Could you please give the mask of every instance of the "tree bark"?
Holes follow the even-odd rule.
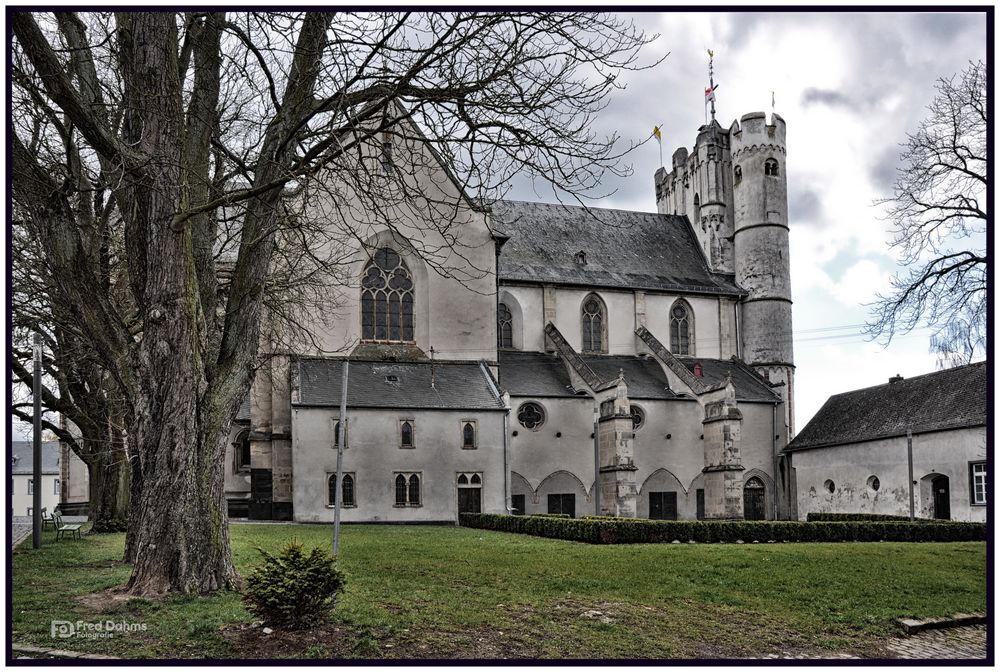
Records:
[[[126,530],[129,511],[129,466],[125,446],[118,440],[112,439],[110,445],[100,446],[90,453],[97,456],[88,464],[89,478],[91,533],[122,532]]]

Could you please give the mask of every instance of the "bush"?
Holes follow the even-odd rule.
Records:
[[[533,514],[527,514],[532,517],[547,518],[555,518],[568,519],[572,517],[568,514],[562,513],[555,514],[547,513],[537,513]]]
[[[762,542],[915,541],[985,541],[987,528],[983,523],[884,521],[811,522],[785,521],[670,521],[625,518],[591,517],[575,519],[535,516],[513,516],[493,514],[460,514],[460,524],[469,527],[590,543],[618,544],[623,543],[668,543],[674,541],[708,543]]]
[[[896,521],[910,521],[909,516],[900,516],[884,514],[858,513],[835,513],[809,512],[807,515],[807,521],[812,522],[846,522],[869,521],[879,522]],[[951,522],[929,519],[925,519],[915,518],[913,522]]]
[[[249,611],[263,619],[266,624],[296,629],[310,627],[326,620],[344,583],[343,577],[335,565],[335,560],[326,550],[316,547],[307,554],[297,540],[286,544],[276,556],[258,547],[264,559],[247,577],[244,601]]]

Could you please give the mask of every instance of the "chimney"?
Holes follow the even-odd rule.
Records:
[[[888,380],[889,384],[893,384],[902,381],[904,378],[897,373],[897,375],[889,378]]]

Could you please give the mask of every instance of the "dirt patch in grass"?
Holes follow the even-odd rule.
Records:
[[[224,639],[231,643],[240,658],[253,659],[283,658],[288,659],[321,658],[334,659],[379,657],[371,655],[378,651],[365,641],[369,638],[361,635],[352,627],[333,623],[302,630],[292,630],[279,628],[265,629],[261,624],[243,624],[227,626],[221,629],[220,633]]]
[[[123,588],[119,586],[92,593],[81,595],[76,598],[81,605],[90,611],[95,612],[104,612],[114,610],[119,608],[135,596],[133,596],[125,592]]]

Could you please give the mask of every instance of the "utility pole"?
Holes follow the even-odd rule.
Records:
[[[599,444],[599,405],[595,405],[594,412],[593,434],[594,438],[594,474],[595,474],[593,499],[595,506],[595,516],[602,516],[601,507],[600,459]]]
[[[41,381],[42,359],[42,346],[41,335],[37,333],[34,335],[33,360],[33,471],[32,482],[33,486],[32,515],[32,537],[33,549],[41,548],[42,521],[41,517],[42,467],[41,426]]]
[[[349,371],[349,361],[345,360],[343,364],[341,398],[338,428],[335,485],[334,527],[333,536],[333,554],[336,558],[339,551],[340,519],[342,503],[342,460],[345,443],[347,419],[346,415]]]
[[[911,521],[914,521],[915,515],[913,469],[912,436],[912,430],[907,430],[907,451],[908,473],[909,507],[909,516]]]

